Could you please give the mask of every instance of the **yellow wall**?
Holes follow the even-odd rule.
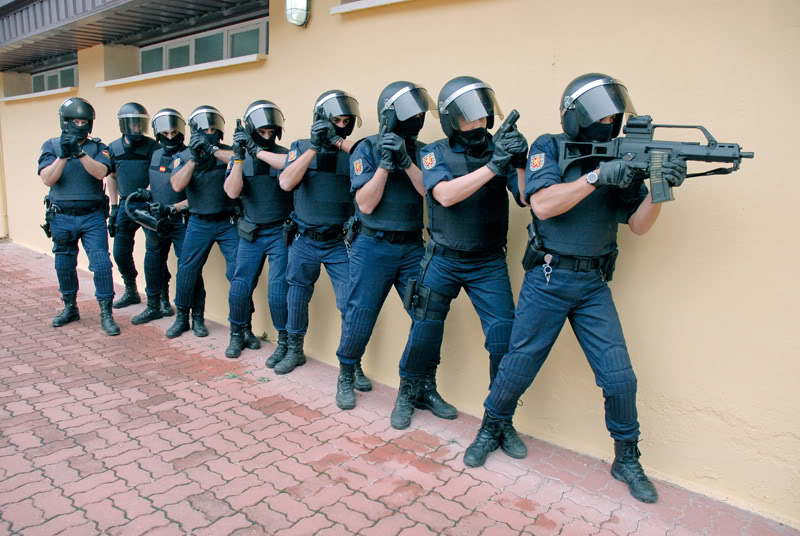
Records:
[[[666,4],[623,0],[608,4],[581,0],[568,3],[521,0],[421,0],[337,16],[327,14],[336,0],[314,0],[308,28],[291,27],[283,16],[283,2],[273,1],[268,62],[103,89],[94,86],[104,79],[102,46],[79,52],[80,95],[94,104],[99,116],[94,133],[108,142],[119,135],[114,115],[122,103],[135,99],[153,112],[169,105],[187,114],[200,104],[216,105],[228,119],[228,140],[236,117],[257,97],[277,101],[287,116],[285,143],[307,135],[313,101],[324,89],[343,88],[359,98],[365,123],[355,136],[374,134],[377,94],[388,82],[404,78],[426,85],[435,97],[446,80],[461,74],[475,75],[492,84],[504,110],[520,109],[519,126],[531,141],[542,132],[558,132],[558,100],[566,83],[583,72],[602,71],[625,80],[638,112],[652,115],[657,122],[703,124],[722,142],[737,142],[757,155],[733,175],[691,179],[676,192],[677,201],[666,205],[655,228],[643,239],[621,228],[619,268],[612,284],[638,378],[645,466],[653,475],[800,527],[800,394],[795,384],[800,376],[800,347],[794,333],[798,319],[798,229],[793,212],[800,192],[791,161],[800,115],[794,101],[800,81],[796,51],[800,49],[800,4],[794,0],[675,0]],[[516,416],[519,430],[572,449],[608,459],[613,449],[604,425],[601,394],[569,327],[565,330]],[[46,252],[51,246],[37,227],[42,217],[41,196],[46,192],[34,171],[41,140],[58,134],[56,113],[61,97],[0,104],[10,235],[18,243]],[[488,377],[488,361],[478,318],[462,292],[448,317],[439,379],[443,393],[464,412],[480,416]],[[378,381],[397,385],[397,365],[410,325],[397,296],[391,295],[379,320],[365,358],[365,370]],[[333,365],[340,327],[329,279],[322,277],[312,302],[307,353]],[[209,292],[209,317],[223,322],[227,315],[227,286],[221,255],[215,250],[204,272]],[[509,265],[515,294],[523,279],[520,261],[529,214],[513,207],[509,237]],[[257,292],[256,330],[275,336],[266,311],[264,274]],[[442,136],[437,121],[430,116],[420,138],[431,141]],[[138,239],[136,257],[141,272],[144,239]]]

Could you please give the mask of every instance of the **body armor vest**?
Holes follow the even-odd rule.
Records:
[[[336,226],[344,224],[354,213],[354,203],[350,191],[349,168],[349,154],[344,151],[337,151],[333,153],[318,153],[311,162],[305,175],[298,187],[294,191],[294,206],[297,217],[304,223],[310,225],[317,225]],[[300,140],[298,144],[298,149],[301,154],[309,149],[311,143],[307,140]]]
[[[211,157],[201,163],[197,162],[191,179],[185,191],[192,214],[209,215],[214,214],[233,213],[238,202],[228,197],[223,188],[227,165],[216,158]],[[191,158],[191,153],[188,149],[180,153],[181,161],[188,162]],[[230,150],[229,146],[220,146],[221,149]]]
[[[274,169],[268,164],[253,157],[248,153],[243,164],[243,187],[241,198],[246,219],[252,223],[265,224],[286,220],[292,211],[293,203],[293,193],[284,191],[280,187],[278,179],[279,170]],[[270,152],[281,154],[286,154],[289,150],[276,144]]]
[[[160,146],[154,139],[147,137],[143,138],[141,143],[135,146],[124,144],[122,136],[110,143],[113,169],[116,174],[120,197],[126,197],[140,188],[147,188],[149,181],[149,169],[152,153]]]
[[[103,180],[98,180],[89,173],[78,159],[72,158],[67,161],[60,178],[50,189],[49,193],[51,201],[103,201],[105,196],[103,189]],[[95,158],[101,149],[99,143],[89,138],[81,147],[89,157]],[[53,154],[59,155],[60,150],[60,138],[53,138],[49,140]]]
[[[431,193],[427,196],[429,215],[429,231],[433,240],[440,245],[461,251],[477,251],[492,250],[504,247],[506,243],[509,213],[509,203],[505,176],[496,176],[469,197],[450,207],[444,207],[434,199]],[[482,167],[490,161],[493,151],[492,143],[480,157],[470,156],[466,151],[461,153],[452,151],[448,139],[437,141],[445,162],[454,178],[466,175]]]
[[[417,231],[423,229],[423,198],[416,189],[404,170],[397,170],[389,173],[382,198],[380,202],[371,214],[366,214],[360,211],[356,202],[356,210],[362,223],[369,229],[389,231]],[[372,159],[376,166],[380,159],[380,152],[377,145],[377,135],[369,137],[362,142],[371,145]],[[419,153],[424,144],[416,141],[416,150],[408,154],[416,165],[420,160]]]
[[[150,164],[149,174],[150,186],[153,201],[165,205],[172,205],[180,202],[186,199],[186,192],[175,192],[171,185],[170,179],[173,166],[174,158],[183,150],[181,149],[169,155],[162,147],[154,152]]]

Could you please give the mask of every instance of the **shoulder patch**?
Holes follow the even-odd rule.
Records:
[[[109,151],[105,150],[104,150],[100,152],[102,152],[102,153],[105,157],[110,159],[110,155]]]
[[[430,170],[436,165],[436,161],[435,154],[432,152],[423,156],[422,160],[423,164],[423,168],[426,170]]]
[[[286,159],[290,162],[293,162],[297,157],[297,150],[293,150],[288,153],[288,158]]]
[[[356,175],[361,175],[363,172],[363,164],[362,159],[357,159],[359,160],[354,161],[353,166],[354,164],[354,171]]]
[[[181,161],[180,156],[173,161],[173,167],[176,168],[181,165]]]
[[[530,167],[530,171],[536,171],[542,168],[545,162],[545,153],[539,153],[531,156]]]

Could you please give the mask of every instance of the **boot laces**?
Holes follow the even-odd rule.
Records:
[[[646,476],[639,460],[641,453],[639,448],[637,442],[629,442],[624,447],[622,461],[630,472],[637,477],[646,478]]]

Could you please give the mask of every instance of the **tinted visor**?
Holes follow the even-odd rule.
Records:
[[[458,117],[462,118],[467,124],[479,119],[496,115],[503,119],[504,115],[497,102],[492,88],[483,83],[475,83],[464,87],[456,91],[440,104],[440,113],[446,113],[453,128],[459,131],[460,127]]]
[[[150,119],[148,115],[142,114],[141,115],[135,114],[127,114],[119,117],[119,124],[121,133],[125,135],[144,135],[148,133]]]
[[[224,132],[225,121],[221,115],[216,111],[204,110],[199,110],[190,116],[189,122],[194,124],[200,130],[205,130],[210,128],[214,128],[221,132]]]
[[[418,114],[430,111],[434,116],[438,117],[438,113],[435,103],[425,88],[420,86],[407,86],[396,93],[391,97],[383,107],[383,111],[394,109],[398,120],[404,121]]]
[[[159,113],[154,117],[152,122],[154,134],[158,134],[174,130],[179,132],[185,134],[185,121],[181,116],[171,113]]]
[[[283,128],[284,124],[284,117],[280,109],[274,106],[266,104],[256,106],[249,110],[245,117],[245,126],[249,134],[259,128]]]
[[[580,127],[586,127],[610,115],[629,113],[636,114],[635,109],[624,86],[613,82],[595,87],[578,96],[574,104],[577,114],[578,123]]]
[[[317,103],[316,108],[322,108],[325,114],[329,119],[338,116],[354,116],[356,119],[356,126],[361,127],[362,123],[358,103],[353,97],[344,93],[332,93],[324,97]]]

